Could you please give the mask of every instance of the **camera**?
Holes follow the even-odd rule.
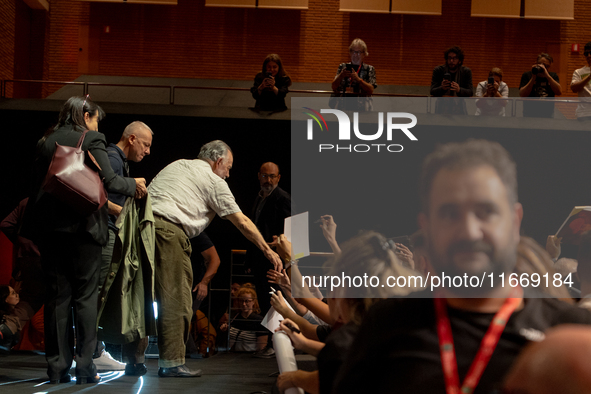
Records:
[[[494,85],[495,81],[493,76],[489,76],[488,79],[488,84],[493,85]]]
[[[450,81],[451,79],[451,74],[449,73],[445,73],[443,76],[443,80],[445,80]]]
[[[543,68],[538,65],[532,67],[532,73],[533,75],[537,75],[539,73],[543,73]]]

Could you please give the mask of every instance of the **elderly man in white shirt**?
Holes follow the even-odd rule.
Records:
[[[158,304],[159,377],[196,377],[201,375],[201,370],[190,370],[185,364],[185,344],[188,338],[192,311],[191,286],[192,288],[191,250],[190,239],[200,234],[216,215],[231,221],[246,238],[257,246],[278,271],[282,268],[282,262],[278,255],[271,250],[252,221],[242,213],[225,181],[233,164],[233,155],[229,146],[222,141],[218,140],[204,144],[196,160],[178,160],[168,165],[153,179],[148,188],[152,201],[152,207],[155,218],[155,265],[155,293]]]

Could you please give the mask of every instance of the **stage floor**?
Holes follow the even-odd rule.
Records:
[[[17,352],[7,356],[0,357],[0,392],[4,394],[63,393],[88,392],[93,394],[104,393],[114,394],[189,393],[209,394],[258,393],[264,392],[271,393],[276,379],[275,375],[270,376],[278,371],[276,359],[255,359],[251,354],[221,353],[206,359],[187,359],[186,363],[189,367],[202,369],[203,375],[198,378],[160,378],[157,374],[157,359],[147,359],[148,373],[142,377],[125,376],[122,372],[101,373],[102,381],[98,384],[76,385],[74,381],[70,383],[53,385],[48,384],[46,373],[46,363],[43,355],[26,352]]]

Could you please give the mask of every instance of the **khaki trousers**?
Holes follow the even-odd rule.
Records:
[[[158,331],[159,367],[168,368],[179,366],[185,364],[185,345],[189,337],[192,314],[192,285],[193,277],[190,257],[192,248],[189,239],[183,229],[179,226],[155,215],[155,294],[158,307],[157,327]]]

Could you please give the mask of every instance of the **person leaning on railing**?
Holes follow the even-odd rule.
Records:
[[[292,83],[290,78],[284,70],[281,59],[278,54],[270,54],[264,60],[261,73],[258,73],[255,77],[253,86],[251,89],[251,93],[256,102],[255,109],[265,111],[281,112],[287,109],[285,102],[285,98]]]

